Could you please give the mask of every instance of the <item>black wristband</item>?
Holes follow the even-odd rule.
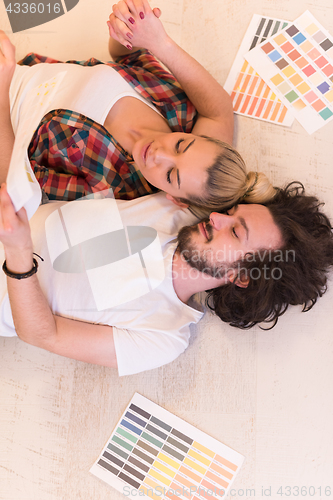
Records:
[[[7,269],[6,262],[5,260],[2,267],[3,272],[8,276],[8,277],[20,280],[31,276],[37,272],[38,267],[38,263],[34,257],[33,259],[33,266],[31,270],[25,273],[18,274],[16,273],[11,272]]]

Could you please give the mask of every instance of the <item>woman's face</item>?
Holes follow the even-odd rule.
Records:
[[[133,147],[132,154],[137,165],[145,178],[153,185],[169,194],[175,198],[187,198],[191,195],[196,196],[203,194],[207,180],[207,170],[214,162],[219,150],[217,145],[208,141],[204,138],[192,134],[180,133],[163,133],[161,134],[151,134],[151,138],[148,134],[138,140]]]

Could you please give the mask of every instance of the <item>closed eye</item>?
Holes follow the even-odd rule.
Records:
[[[173,169],[169,169],[166,176],[167,177],[167,181],[170,185],[171,184],[171,180],[170,177],[172,170]]]
[[[236,238],[239,238],[236,232],[234,227],[233,226],[232,231],[233,233]]]
[[[176,144],[175,149],[178,154],[179,151],[179,147],[182,142],[184,142],[184,139],[179,139]]]

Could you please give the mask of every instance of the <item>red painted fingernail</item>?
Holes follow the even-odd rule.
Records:
[[[133,24],[135,23],[135,20],[131,17],[130,16],[129,21],[132,25]]]
[[[141,13],[139,15],[141,19],[145,19],[143,18],[145,17],[143,12],[139,12]]]
[[[130,50],[132,50],[132,46],[128,44],[128,45],[125,46]]]
[[[127,36],[128,38],[132,39],[133,37],[133,35],[129,32],[128,31]]]

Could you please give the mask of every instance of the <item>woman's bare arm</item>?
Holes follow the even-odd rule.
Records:
[[[160,20],[156,17],[147,0],[122,0],[115,5],[109,19],[111,37],[124,46],[133,46],[145,48],[152,52],[162,63],[166,65],[176,78],[198,111],[199,116],[192,133],[209,135],[231,143],[233,135],[233,112],[232,103],[229,95],[204,67],[173,41],[166,33]],[[129,21],[134,19],[134,23]]]

